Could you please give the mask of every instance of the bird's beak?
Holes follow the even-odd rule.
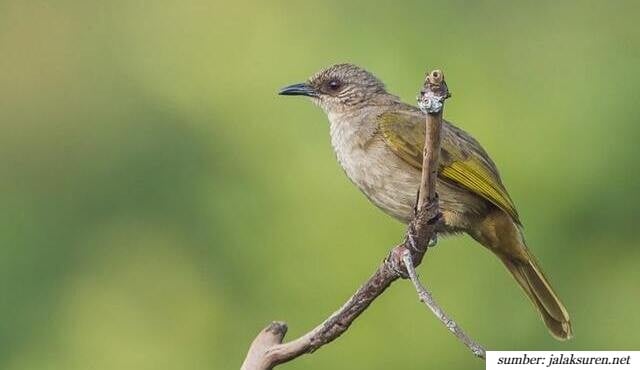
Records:
[[[315,97],[318,95],[313,88],[309,84],[305,83],[297,83],[299,84],[294,84],[283,88],[279,91],[278,95],[288,95],[292,96],[299,95],[304,96]]]

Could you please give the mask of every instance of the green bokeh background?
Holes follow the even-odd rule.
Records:
[[[272,319],[287,320],[291,338],[306,331],[339,306],[372,271],[405,228],[370,205],[342,173],[329,146],[326,117],[307,101],[276,96],[279,86],[300,81],[330,63],[350,61],[372,70],[406,101],[413,101],[427,67],[443,67],[454,95],[445,109],[447,117],[477,137],[496,160],[526,225],[527,238],[572,314],[576,338],[565,344],[551,339],[522,293],[496,259],[465,236],[442,240],[419,269],[440,302],[471,335],[489,348],[505,350],[640,349],[640,255],[637,232],[640,203],[639,141],[640,31],[637,22],[640,6],[634,1],[518,2],[496,1],[469,2],[271,1],[38,1],[0,1],[0,277],[0,368],[8,370],[39,369],[237,369],[253,336]],[[341,339],[315,353],[282,367],[290,369],[484,369],[419,303],[410,284],[400,281],[373,305]]]

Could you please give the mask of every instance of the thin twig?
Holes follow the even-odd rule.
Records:
[[[486,358],[486,351],[482,346],[469,337],[457,323],[447,315],[441,307],[437,303],[427,288],[423,286],[416,272],[411,256],[406,250],[403,254],[403,260],[408,272],[410,278],[418,294],[419,298],[448,329],[462,342],[472,351],[475,356],[484,359]]]
[[[426,113],[425,130],[425,144],[423,150],[423,159],[421,181],[418,195],[417,208],[419,209],[424,206],[425,201],[433,201],[436,196],[436,183],[441,144],[441,135],[442,117],[444,106],[444,102],[450,95],[448,88],[444,79],[444,74],[439,70],[435,70],[428,74],[426,78],[418,100],[418,104],[421,110]]]
[[[442,71],[435,70],[427,75],[423,88],[419,97],[419,106],[426,115],[425,126],[425,142],[423,158],[423,168],[421,185],[418,200],[418,207],[422,206],[424,201],[429,202],[436,198],[435,188],[441,143],[442,118],[444,107],[444,102],[450,95]],[[431,294],[421,283],[416,272],[411,253],[403,253],[403,261],[406,269],[420,299],[446,327],[478,357],[485,359],[485,349],[470,338],[444,311],[436,302]]]

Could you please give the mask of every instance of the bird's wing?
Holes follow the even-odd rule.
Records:
[[[495,165],[478,142],[465,132],[445,121],[443,124],[439,176],[452,181],[487,200],[510,215],[516,223],[520,224],[519,217],[514,204],[501,181]],[[417,111],[394,111],[382,113],[378,117],[378,126],[385,141],[395,154],[417,169],[421,169],[425,136],[425,116]]]

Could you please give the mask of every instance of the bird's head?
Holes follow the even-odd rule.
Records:
[[[328,113],[340,112],[359,108],[372,104],[381,97],[388,96],[383,83],[371,73],[353,64],[336,64],[322,70],[315,74],[305,82],[287,86],[280,90],[279,95],[298,95],[310,97],[314,102],[320,106]]]

